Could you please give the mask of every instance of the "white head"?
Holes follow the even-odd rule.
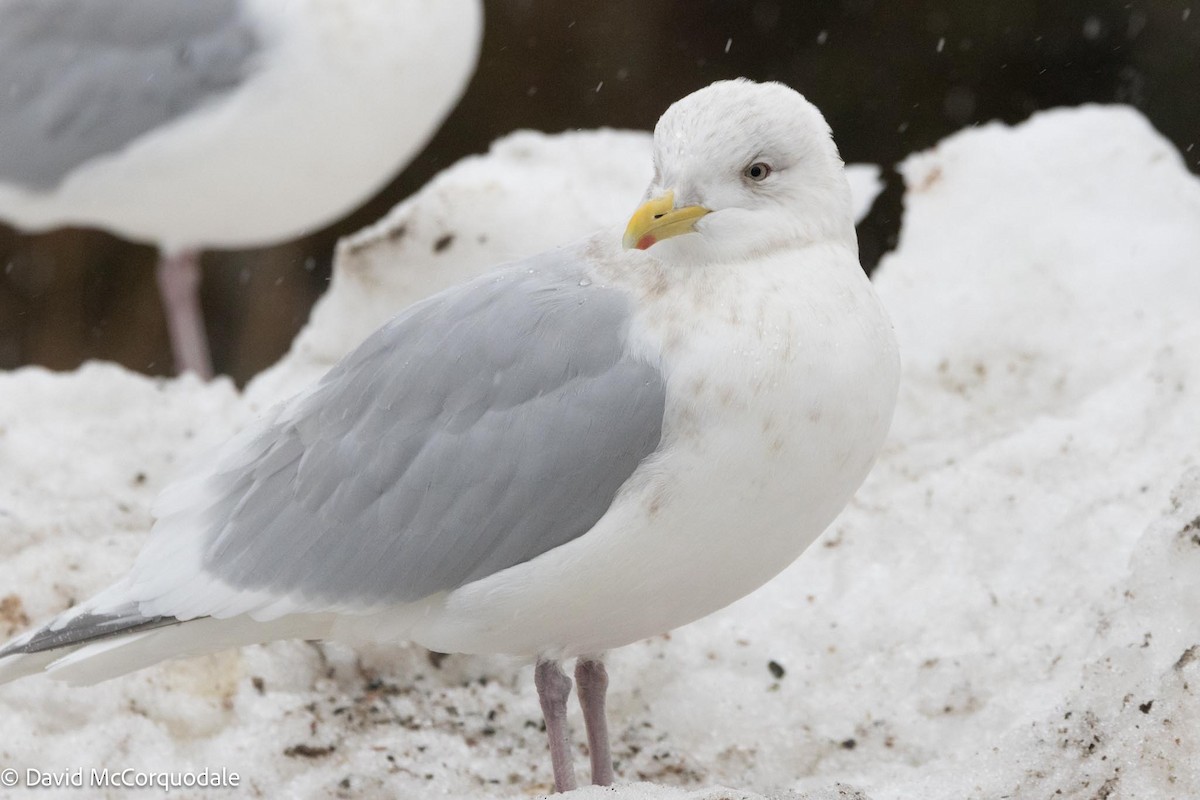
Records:
[[[654,176],[641,206],[630,221],[624,242],[627,248],[649,249],[649,254],[663,261],[682,259],[690,263],[739,260],[770,250],[832,240],[857,249],[850,196],[842,162],[822,114],[798,93],[780,83],[756,83],[741,79],[714,83],[674,103],[660,118],[654,133]]]

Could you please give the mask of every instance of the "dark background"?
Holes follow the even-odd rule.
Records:
[[[1090,102],[1133,104],[1180,149],[1193,173],[1200,170],[1200,0],[1118,1],[1040,0],[946,0],[939,2],[864,0],[706,2],[487,0],[481,61],[464,97],[425,151],[387,189],[345,220],[298,242],[260,250],[206,254],[203,299],[216,369],[242,382],[281,356],[327,283],[335,239],[370,223],[461,156],[484,151],[492,140],[519,127],[550,131],[607,126],[649,129],[670,102],[716,79],[738,76],[787,82],[824,110],[846,161],[890,165],[963,127],[994,120],[1017,123],[1039,109]],[[0,226],[0,369],[36,364],[67,370],[90,358],[108,359],[151,374],[169,374],[170,355],[153,272],[155,252],[95,231],[67,230],[31,236]],[[860,230],[864,265],[870,269],[894,242],[901,212],[900,185],[892,172],[888,189]]]

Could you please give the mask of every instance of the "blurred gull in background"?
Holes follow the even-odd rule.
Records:
[[[384,186],[425,144],[462,93],[477,61],[483,15],[480,0],[307,0],[285,4],[268,0],[0,0],[0,220],[32,232],[65,226],[98,226],[128,239],[156,244],[160,248],[159,279],[178,369],[212,374],[198,295],[200,249],[261,247],[305,234],[344,215]]]

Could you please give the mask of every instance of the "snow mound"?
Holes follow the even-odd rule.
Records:
[[[963,132],[904,162],[906,212],[899,248],[881,264],[876,282],[901,339],[906,373],[892,438],[858,498],[802,559],[762,590],[704,621],[611,654],[610,720],[619,787],[579,789],[576,797],[621,800],[990,800],[996,797],[1183,800],[1200,794],[1200,453],[1194,445],[1200,397],[1200,186],[1168,144],[1130,108],[1089,107],[1041,113],[1018,127],[991,125]],[[26,369],[0,377],[0,622],[10,634],[65,607],[122,574],[149,527],[149,501],[184,458],[237,429],[253,410],[336,358],[396,307],[504,259],[519,257],[625,216],[648,178],[645,135],[604,131],[553,136],[519,133],[449,170],[378,225],[341,245],[335,284],[289,357],[240,399],[228,384],[149,380],[98,364],[64,376]],[[361,648],[286,642],[163,665],[95,687],[72,690],[39,678],[0,687],[0,767],[62,771],[79,767],[236,770],[252,792],[284,797],[518,797],[549,791],[551,777],[529,668],[498,658],[439,657],[405,646]],[[39,797],[77,797],[78,789],[42,789]],[[584,196],[575,187],[590,174],[596,190]]]

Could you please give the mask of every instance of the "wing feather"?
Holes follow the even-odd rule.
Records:
[[[628,341],[632,305],[624,293],[583,280],[580,258],[561,253],[527,262],[434,297],[398,316],[338,364],[310,393],[288,405],[219,459],[210,476],[188,484],[196,503],[181,503],[176,492],[135,572],[135,582],[166,599],[146,608],[184,615],[207,613],[202,607],[174,608],[165,596],[174,592],[195,602],[195,582],[214,581],[236,597],[213,601],[228,613],[252,612],[279,598],[290,598],[288,608],[309,612],[407,602],[457,587],[528,560],[586,533],[605,514],[618,490],[660,443],[666,391],[661,367],[631,354]],[[179,562],[172,550],[187,551],[195,573],[165,585],[150,576],[165,561]]]

